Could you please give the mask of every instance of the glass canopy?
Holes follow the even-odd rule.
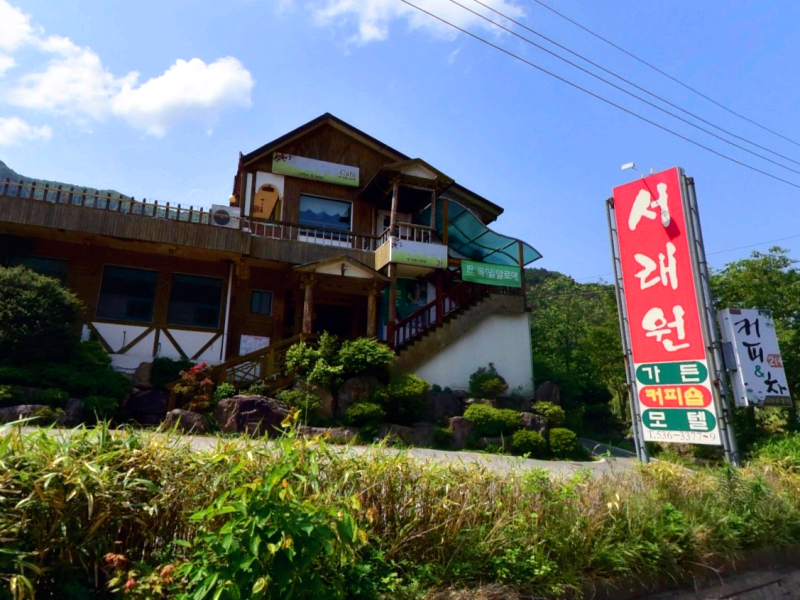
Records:
[[[519,265],[519,255],[518,244],[520,240],[499,234],[490,229],[464,207],[455,201],[448,199],[448,247],[468,259],[492,264]],[[522,242],[523,264],[526,265],[539,259],[543,256],[528,243]],[[443,237],[443,201],[436,202],[436,231],[439,238]],[[418,215],[419,223],[430,224],[430,205]]]

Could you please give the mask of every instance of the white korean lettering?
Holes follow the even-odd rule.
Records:
[[[708,427],[706,417],[706,411],[687,411],[686,415],[688,420],[690,430],[707,431]]]
[[[668,203],[667,185],[660,182],[657,186],[659,196],[657,200],[653,200],[650,191],[646,189],[640,190],[635,199],[633,205],[629,218],[628,223],[630,230],[635,230],[641,219],[645,217],[653,221],[657,215],[656,211],[650,209],[660,208],[662,226],[667,227],[670,223],[670,217]]]
[[[642,327],[647,331],[646,337],[655,337],[657,341],[661,343],[668,352],[674,352],[681,349],[689,347],[690,343],[677,344],[671,339],[664,337],[672,332],[674,328],[678,340],[685,340],[684,309],[679,305],[675,305],[672,310],[674,319],[672,322],[668,322],[662,309],[658,307],[651,308],[645,315],[642,321]]]
[[[651,428],[667,428],[666,416],[664,411],[649,411],[649,422],[648,426]]]
[[[674,290],[678,288],[677,269],[675,258],[676,246],[671,242],[667,242],[666,247],[666,253],[658,253],[659,270],[659,274],[649,279],[650,275],[653,274],[657,267],[655,260],[643,254],[635,254],[634,258],[643,268],[641,272],[634,274],[640,281],[640,289],[644,290],[660,282],[664,286],[668,285]]]
[[[700,383],[701,381],[699,367],[693,363],[685,363],[679,365],[680,375],[682,383]]]

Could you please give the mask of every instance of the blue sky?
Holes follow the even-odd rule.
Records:
[[[610,264],[604,205],[612,187],[637,175],[619,167],[632,160],[644,171],[682,165],[696,180],[707,249],[713,267],[748,255],[752,249],[721,251],[800,234],[800,190],[739,167],[587,96],[461,34],[455,34],[397,0],[268,0],[106,2],[83,0],[0,0],[0,159],[24,175],[115,189],[138,197],[205,206],[227,201],[239,151],[246,152],[327,111],[407,154],[423,158],[464,185],[505,207],[496,230],[527,240],[545,254],[537,266],[563,271],[578,279],[609,278]],[[800,142],[800,119],[797,112],[800,4],[726,0],[672,0],[668,2],[546,0],[552,6],[737,111]],[[800,147],[738,119],[612,49],[529,0],[483,0],[528,25],[718,125],[800,162]],[[726,145],[637,102],[476,19],[447,0],[417,0],[422,5],[497,43],[707,145],[800,185],[800,176]],[[779,242],[800,259],[800,237]]]

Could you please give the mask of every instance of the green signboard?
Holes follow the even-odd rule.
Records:
[[[652,430],[675,431],[684,431],[711,432],[716,428],[716,417],[711,411],[699,409],[695,410],[677,409],[649,409],[644,411],[642,417],[644,425]]]
[[[644,385],[673,384],[694,384],[706,382],[708,375],[708,370],[704,362],[694,361],[687,361],[683,362],[669,362],[641,364],[636,367],[636,378],[638,383]]]
[[[462,277],[463,281],[468,281],[488,285],[521,288],[521,274],[519,267],[513,266],[498,265],[472,261],[462,260],[461,265]]]

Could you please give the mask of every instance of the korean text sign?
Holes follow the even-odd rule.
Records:
[[[520,268],[513,266],[497,265],[471,261],[466,260],[462,260],[461,268],[462,270],[462,279],[465,281],[470,281],[488,285],[512,287],[521,288],[521,281]]]
[[[635,384],[646,440],[717,445],[721,443],[715,411],[692,259],[686,223],[687,211],[682,192],[683,184],[681,170],[674,168],[613,189],[615,215],[632,355],[636,376]]]
[[[719,311],[718,315],[723,341],[732,345],[735,364],[727,366],[731,373],[737,406],[791,406],[791,399],[772,316],[769,311],[756,309],[740,309],[732,308]]]

